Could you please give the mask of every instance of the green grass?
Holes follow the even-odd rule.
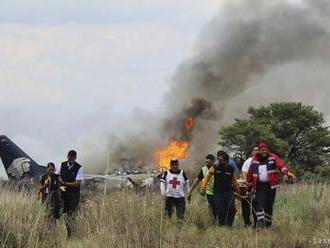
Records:
[[[46,212],[35,196],[27,196],[4,189],[0,193],[0,246],[5,247],[176,247],[199,247],[330,247],[330,186],[323,184],[294,184],[277,193],[273,226],[270,230],[257,231],[250,228],[244,228],[239,208],[233,228],[220,228],[212,224],[207,207],[206,199],[195,193],[192,204],[187,204],[185,224],[181,226],[176,222],[175,218],[168,220],[163,218],[163,200],[158,192],[138,192],[127,190],[121,190],[104,195],[88,192],[83,195],[80,213],[76,222],[76,228],[73,238],[67,241],[65,226],[63,220],[54,225],[47,223]]]

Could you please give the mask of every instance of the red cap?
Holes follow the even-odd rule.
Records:
[[[258,149],[261,150],[263,148],[267,148],[268,150],[268,145],[264,143],[260,143],[258,146]]]

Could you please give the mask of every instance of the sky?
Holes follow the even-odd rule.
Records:
[[[1,125],[0,132],[11,138],[33,158],[43,164],[53,160],[57,163],[64,159],[68,149],[88,149],[89,137],[106,132],[105,128],[131,115],[140,108],[146,111],[156,111],[161,108],[161,99],[168,89],[168,82],[178,64],[191,55],[194,49],[194,41],[202,28],[216,14],[219,7],[219,0],[182,0],[178,1],[132,0],[113,1],[99,0],[92,1],[80,0],[60,0],[56,1],[42,0],[0,0],[0,115]]]

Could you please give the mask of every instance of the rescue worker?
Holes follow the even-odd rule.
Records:
[[[288,178],[288,171],[285,163],[281,160],[274,153],[269,152],[268,145],[264,144],[259,144],[258,149],[258,153],[253,157],[248,173],[247,177],[247,181],[252,184],[252,189],[255,194],[257,222],[257,227],[270,227],[272,224],[273,206],[275,199],[276,193],[276,189],[279,188],[279,177],[276,171],[280,171],[283,176],[283,182],[286,182]]]
[[[188,193],[187,199],[190,204],[191,201],[192,193],[194,190],[200,183],[207,174],[209,169],[214,166],[215,158],[212,154],[208,154],[206,157],[205,164],[201,169],[198,175],[193,182],[190,190]],[[207,186],[206,191],[206,195],[209,207],[210,210],[213,217],[216,218],[216,214],[214,200],[213,186],[214,182],[214,177],[211,177]]]
[[[176,210],[176,215],[179,223],[183,223],[184,219],[185,209],[185,195],[189,190],[189,180],[184,171],[179,169],[179,162],[176,158],[170,161],[170,170],[165,171],[160,181],[160,185],[161,193],[165,198],[165,215],[170,219],[173,213],[173,208],[177,209]]]
[[[224,152],[220,152],[218,158],[219,162],[217,166],[211,167],[202,182],[201,190],[201,194],[204,195],[206,191],[207,186],[211,178],[214,177],[214,184],[213,188],[214,196],[214,200],[216,208],[217,219],[220,226],[232,226],[234,220],[233,215],[235,201],[234,192],[239,193],[239,186],[236,178],[234,169],[229,165],[229,155]]]
[[[49,211],[50,216],[52,216],[55,220],[60,218],[60,190],[61,180],[59,176],[60,175],[55,174],[55,167],[54,163],[48,163],[47,168],[47,174],[43,175],[41,178],[39,186],[39,191],[41,194],[42,198],[42,203],[45,203]]]
[[[63,162],[58,173],[63,181],[62,185],[66,187],[66,191],[61,193],[61,197],[63,202],[63,213],[67,213],[66,225],[67,227],[68,237],[71,237],[73,230],[73,226],[76,214],[77,214],[80,198],[80,189],[81,181],[84,180],[83,168],[80,164],[76,162],[77,156],[77,152],[73,150],[68,152],[67,161]]]

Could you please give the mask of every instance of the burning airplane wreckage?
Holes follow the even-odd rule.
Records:
[[[195,119],[202,115],[212,116],[211,102],[201,99],[194,99],[190,108],[184,109],[183,114],[178,114],[170,121],[165,122],[163,128],[164,132],[168,134],[171,133],[170,138],[166,140],[166,144],[162,147],[149,150],[150,161],[140,160],[137,158],[121,158],[119,163],[121,168],[115,171],[114,175],[106,176],[102,181],[104,184],[106,181],[109,188],[114,188],[127,187],[140,189],[147,188],[158,187],[159,178],[162,173],[170,167],[170,161],[173,159],[177,159],[185,162],[189,161],[188,156],[188,151],[191,140],[193,136],[193,131],[196,124]],[[100,186],[100,181],[95,180],[95,185]]]
[[[201,115],[211,114],[211,106],[210,102],[200,99],[194,99],[191,108],[184,110],[184,116],[178,115],[170,122],[166,122],[164,128],[166,133],[172,133],[171,138],[166,141],[167,144],[161,148],[156,148],[150,151],[150,161],[140,160],[137,158],[129,158],[125,157],[120,159],[120,169],[115,170],[113,174],[101,176],[97,175],[90,175],[87,179],[85,183],[87,186],[101,189],[105,187],[109,189],[120,188],[124,187],[140,189],[151,188],[157,188],[159,184],[159,178],[162,173],[169,168],[171,159],[177,159],[183,161],[187,161],[189,145],[192,138],[193,130],[195,126],[195,118]]]
[[[162,173],[169,168],[171,159],[177,159],[185,162],[189,161],[188,156],[188,149],[193,136],[193,131],[196,124],[195,119],[202,115],[211,115],[211,103],[202,99],[194,99],[192,102],[191,107],[184,110],[183,114],[178,114],[170,121],[164,122],[162,129],[164,133],[169,134],[171,138],[165,140],[165,145],[159,144],[145,153],[149,159],[136,157],[131,157],[122,152],[120,157],[116,163],[120,165],[114,168],[118,169],[112,169],[112,173],[104,173],[107,175],[87,175],[84,183],[85,187],[102,190],[107,189],[107,190],[126,187],[130,188],[141,189],[147,188],[152,189],[158,188],[159,184],[159,179]],[[112,162],[109,161],[108,168]]]

